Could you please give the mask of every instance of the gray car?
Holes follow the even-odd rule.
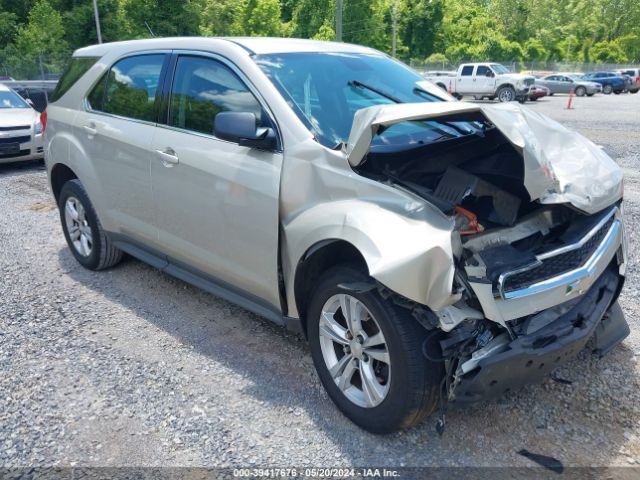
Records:
[[[114,267],[126,253],[304,335],[322,384],[341,411],[358,425],[373,432],[389,432],[413,425],[448,402],[465,403],[493,397],[543,377],[583,348],[590,339],[600,355],[619,344],[629,331],[616,299],[624,282],[626,255],[622,202],[622,170],[600,147],[532,109],[515,104],[488,105],[456,101],[408,67],[376,50],[348,44],[289,39],[195,37],[140,40],[89,47],[76,51],[49,104],[45,136],[47,170],[68,246],[76,260],[91,271]],[[237,345],[238,356],[246,354],[244,345]]]
[[[553,74],[535,80],[535,84],[543,86],[549,89],[551,95],[556,94],[568,94],[572,92],[578,96],[591,96],[602,91],[602,86],[597,83],[583,80],[578,77],[559,74]]]

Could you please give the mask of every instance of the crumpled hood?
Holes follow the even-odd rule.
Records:
[[[461,102],[426,102],[375,106],[356,111],[346,150],[349,163],[353,168],[361,163],[369,150],[370,143],[380,128],[406,121],[435,118],[461,113],[480,112],[497,127],[524,157],[524,185],[532,199],[547,204],[568,203],[589,214],[602,210],[622,197],[623,187],[623,171],[603,150],[581,135],[568,129],[547,117],[518,104],[508,103],[497,105],[484,105]]]

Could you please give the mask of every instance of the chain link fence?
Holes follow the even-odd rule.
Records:
[[[0,56],[0,80],[7,80],[12,79],[17,81],[30,80],[58,80],[62,73],[70,58],[70,54],[62,54],[54,56],[45,56],[36,54],[23,56],[13,55],[5,57]]]
[[[612,71],[631,68],[639,68],[635,65],[631,64],[613,64],[570,62],[554,62],[532,61],[521,61],[517,62],[495,62],[500,63],[514,72],[529,72],[533,74],[543,74],[549,72],[565,72],[586,73],[596,71]],[[445,62],[429,63],[412,61],[411,66],[416,70],[420,72],[449,71],[457,71],[458,66],[463,63],[470,63],[477,62],[477,60],[467,60],[458,62]]]

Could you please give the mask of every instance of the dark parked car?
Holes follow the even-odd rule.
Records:
[[[630,84],[628,87],[629,92],[633,94],[637,93],[640,89],[640,68],[629,68],[631,69],[618,70],[618,74],[628,76],[631,80]]]
[[[612,94],[610,93],[620,94],[628,88],[625,78],[613,72],[593,72],[586,74],[583,78],[586,80],[602,84],[604,94]]]

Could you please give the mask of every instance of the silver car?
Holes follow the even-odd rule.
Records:
[[[43,158],[43,126],[39,113],[26,101],[10,88],[0,84],[0,164],[19,161],[34,160],[39,160]]]
[[[389,432],[413,425],[440,407],[493,397],[542,377],[576,354],[591,338],[598,354],[605,354],[630,332],[616,300],[624,280],[626,256],[622,209],[622,172],[602,150],[581,136],[519,104],[486,105],[457,102],[409,68],[376,50],[347,44],[287,39],[243,38],[178,38],[144,40],[94,46],[76,51],[47,111],[46,166],[69,249],[80,264],[93,271],[115,266],[126,253],[306,336],[322,384],[341,411],[358,425],[373,432]]]
[[[568,94],[572,92],[578,96],[591,96],[602,91],[602,86],[596,82],[592,82],[581,79],[579,77],[559,74],[553,74],[535,80],[535,84],[548,88],[552,94]]]

